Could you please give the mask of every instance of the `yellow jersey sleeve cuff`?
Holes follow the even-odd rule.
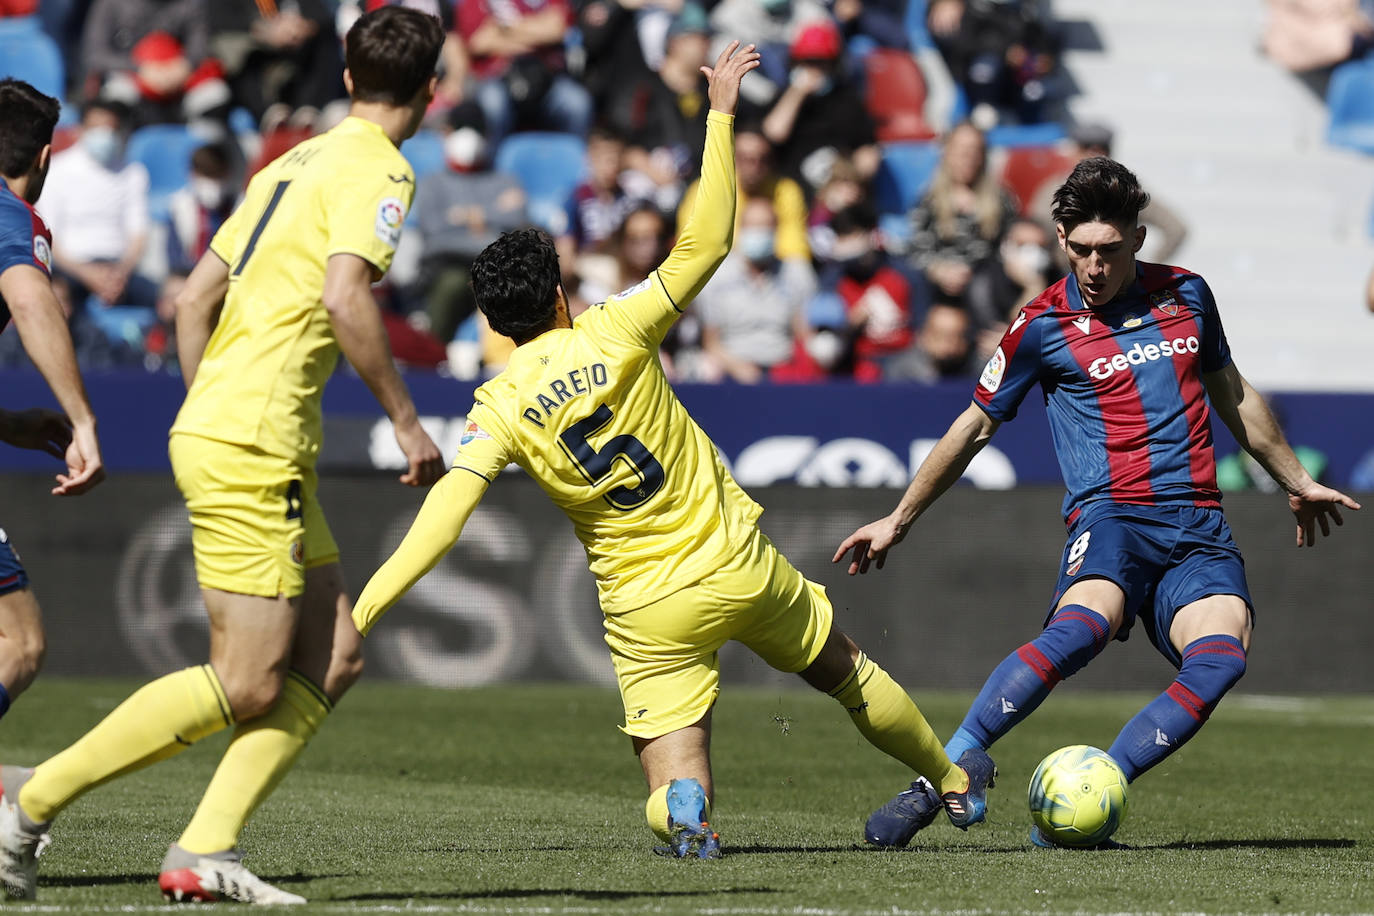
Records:
[[[714,109],[709,109],[707,118],[708,122],[714,121],[728,125],[732,125],[735,119],[735,115],[722,112]]]

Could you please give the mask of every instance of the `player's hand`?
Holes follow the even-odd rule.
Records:
[[[446,470],[440,451],[431,438],[418,421],[414,419],[411,423],[394,427],[397,441],[407,459],[408,471],[399,477],[400,482],[408,486],[417,487],[427,487],[438,481],[444,474]]]
[[[72,428],[71,439],[65,450],[66,473],[55,475],[58,485],[51,490],[52,494],[62,496],[79,495],[93,488],[106,478],[96,435],[94,421],[75,424]]]
[[[910,526],[901,524],[894,518],[890,516],[861,527],[843,541],[831,561],[838,562],[852,549],[853,553],[847,572],[851,575],[866,573],[872,563],[878,570],[883,568],[888,550],[903,540]]]
[[[1288,502],[1296,520],[1296,546],[1313,546],[1317,540],[1316,529],[1320,528],[1322,537],[1330,537],[1329,517],[1338,526],[1344,523],[1339,507],[1343,506],[1352,510],[1359,510],[1362,506],[1342,492],[1314,483],[1300,493],[1289,495]]]
[[[740,82],[745,74],[760,65],[760,56],[752,43],[741,47],[739,40],[734,40],[720,54],[713,67],[701,66],[700,71],[708,78],[708,97],[711,109],[727,114],[734,115],[738,101]]]
[[[0,422],[0,435],[7,443],[16,447],[42,451],[59,459],[64,458],[66,450],[72,439],[72,424],[65,414],[55,411],[39,408],[15,412],[3,411],[3,422]]]

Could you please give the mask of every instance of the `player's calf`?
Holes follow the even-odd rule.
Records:
[[[1177,677],[1170,687],[1128,722],[1108,751],[1131,781],[1173,753],[1199,730],[1221,698],[1243,675],[1246,669],[1246,652],[1240,640],[1228,635],[1211,635],[1194,640],[1184,648],[1182,664]]]

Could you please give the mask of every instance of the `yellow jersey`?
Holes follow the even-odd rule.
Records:
[[[254,448],[313,467],[322,441],[321,392],[338,362],[338,344],[322,299],[326,264],[333,254],[353,254],[371,263],[378,278],[389,268],[416,185],[411,167],[378,124],[351,116],[330,131],[302,142],[260,171],[249,184],[243,201],[212,239],[210,249],[229,266],[229,287],[217,326],[209,340],[192,385],[171,430]]]
[[[736,218],[731,116],[710,112],[703,169],[695,210],[671,254],[649,279],[578,316],[572,328],[550,330],[515,349],[505,370],[479,388],[450,475],[471,472],[490,482],[511,461],[523,468],[570,518],[586,550],[605,613],[625,611],[653,602],[714,572],[747,541],[762,510],[733,480],[714,445],[674,394],[657,356],[665,333],[727,254]]]

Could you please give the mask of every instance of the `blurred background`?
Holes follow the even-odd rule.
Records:
[[[1374,492],[1374,3],[1351,0],[716,0],[407,0],[445,22],[440,90],[419,134],[402,145],[419,185],[394,266],[379,290],[395,355],[436,440],[451,453],[475,384],[501,370],[510,348],[476,314],[466,279],[473,257],[502,230],[537,224],[554,235],[575,312],[638,282],[664,256],[693,202],[708,104],[700,68],[732,37],[759,44],[764,64],[746,78],[735,134],[741,198],[735,250],[664,344],[663,365],[741,480],[770,510],[764,525],[807,573],[833,587],[847,625],[906,683],[963,686],[963,661],[979,675],[1038,624],[1063,538],[1056,516],[1061,487],[1042,407],[1032,397],[929,520],[924,546],[865,583],[842,582],[826,561],[854,525],[888,511],[912,472],[961,408],[1011,315],[1066,270],[1049,218],[1049,196],[1080,157],[1110,154],[1134,170],[1152,196],[1144,258],[1202,273],[1215,292],[1238,366],[1270,399],[1313,476],[1348,491]],[[64,100],[52,172],[38,208],[53,229],[56,280],[100,422],[111,482],[76,502],[46,497],[47,458],[10,449],[0,453],[5,519],[51,619],[50,669],[75,675],[167,670],[199,656],[204,640],[184,512],[168,474],[165,437],[181,398],[171,301],[255,170],[346,115],[340,36],[375,0],[0,0],[0,69]],[[506,475],[452,557],[429,577],[372,647],[375,672],[453,686],[519,677],[606,678],[594,594],[579,546],[519,475]],[[1357,650],[1374,642],[1368,614],[1374,527],[1357,514],[1331,543],[1295,554],[1283,497],[1218,427],[1219,475],[1237,538],[1249,558],[1261,616],[1249,684],[1263,690],[1374,689]],[[323,497],[356,589],[397,541],[417,502],[382,473],[403,465],[384,415],[344,365],[327,393]],[[12,329],[0,336],[0,381],[10,408],[51,402]],[[1349,628],[1348,660],[1304,636],[1307,613],[1333,614]],[[1163,662],[1133,644],[1123,686],[1155,684]],[[1008,627],[984,659],[974,635]],[[774,677],[740,658],[739,677]],[[936,608],[946,620],[937,638],[926,630]]]

